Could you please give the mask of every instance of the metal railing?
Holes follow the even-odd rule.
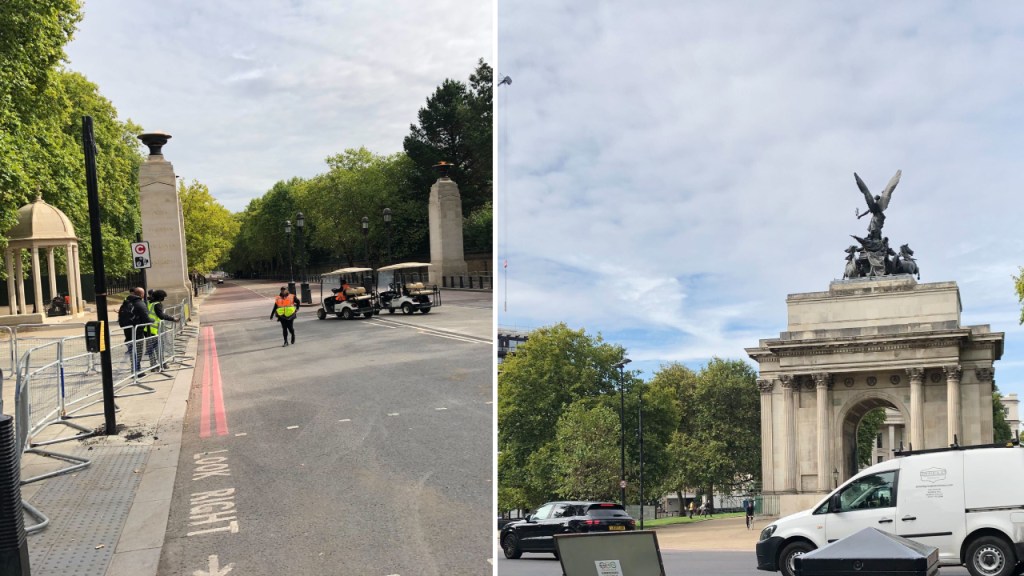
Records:
[[[493,290],[493,277],[488,273],[479,273],[477,274],[455,275],[448,275],[442,276],[442,288],[452,288],[476,290]]]

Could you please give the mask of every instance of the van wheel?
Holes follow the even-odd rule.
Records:
[[[797,576],[794,559],[814,550],[816,547],[806,542],[798,541],[789,544],[784,547],[780,555],[779,564],[781,572],[784,576]]]
[[[968,548],[966,563],[969,573],[973,576],[1009,576],[1015,573],[1016,563],[1013,551],[1009,544],[1001,538],[993,536],[983,536],[973,541]]]

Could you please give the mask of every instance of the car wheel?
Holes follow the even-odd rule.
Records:
[[[968,547],[966,561],[967,569],[972,576],[1009,576],[1015,572],[1016,562],[1012,548],[1004,539],[993,536],[983,536],[973,541]]]
[[[322,308],[321,308],[317,310],[317,318],[320,320],[324,320],[326,317],[326,311]]]
[[[518,537],[513,533],[509,533],[504,536],[502,540],[502,549],[504,554],[507,559],[517,559],[521,557],[522,551],[519,547]]]
[[[345,308],[339,313],[339,317],[345,320],[348,320],[352,318],[352,310],[349,308]]]
[[[807,553],[812,551],[816,548],[807,542],[798,541],[789,544],[782,549],[779,561],[779,567],[783,576],[796,576],[796,572],[794,560],[798,557],[802,556]]]
[[[405,314],[413,314],[414,312],[411,304],[407,302],[402,304],[401,309],[404,315]]]

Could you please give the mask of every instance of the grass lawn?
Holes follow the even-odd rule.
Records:
[[[669,517],[652,520],[645,519],[643,527],[648,528],[679,524],[685,524],[704,521],[710,519],[706,517],[700,517],[695,515],[692,519],[688,517],[680,516]],[[726,518],[741,517],[745,514],[742,512],[732,512],[730,513],[714,514],[713,519]]]

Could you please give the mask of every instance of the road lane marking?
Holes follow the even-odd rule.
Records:
[[[222,570],[219,563],[219,559],[217,555],[210,555],[208,558],[208,571],[199,570],[193,571],[193,576],[225,576],[232,571],[235,563],[228,563]]]
[[[200,437],[205,438],[210,436],[210,401],[211,397],[210,378],[210,345],[209,340],[212,336],[212,327],[204,327],[203,332],[204,353],[203,351],[204,368],[202,380],[200,416]]]
[[[216,428],[218,436],[223,436],[228,434],[228,427],[226,417],[226,412],[224,403],[221,374],[219,368],[219,359],[213,327],[211,327],[211,333],[212,357],[213,362],[212,373],[212,382],[214,406],[214,412],[216,423]]]
[[[441,411],[446,410],[448,409],[445,407],[439,407],[434,409],[437,411]]]
[[[287,429],[290,430],[299,428],[299,426],[295,425],[293,426],[288,426]]]
[[[351,419],[340,419],[342,420],[337,420],[340,422],[351,422]]]
[[[247,436],[247,433],[238,433],[234,435],[237,437]]]
[[[214,330],[212,326],[203,327],[204,353],[203,351],[204,365],[202,383],[200,413],[200,438],[206,438],[211,436],[211,419],[215,422],[217,435],[223,436],[229,433],[223,396],[222,380],[220,373]]]
[[[396,412],[397,413],[388,413],[387,416],[399,416],[400,414]]]

